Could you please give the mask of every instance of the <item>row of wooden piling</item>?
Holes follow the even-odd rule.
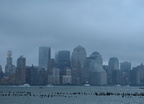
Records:
[[[140,92],[142,93],[137,92],[133,93],[128,92],[126,93],[124,92],[120,93],[116,92],[118,93],[110,92],[58,92],[45,94],[41,92],[35,93],[25,91],[19,92],[20,91],[14,92],[15,91],[11,92],[11,91],[6,92],[0,91],[0,97],[11,97],[9,96],[20,97],[24,96],[27,97],[33,97],[46,98],[61,97],[66,97],[70,98],[74,97],[77,98],[75,97],[80,97],[80,95],[87,96],[87,95],[98,96],[116,96],[125,97],[129,98],[138,96],[139,97],[144,97],[144,93]]]

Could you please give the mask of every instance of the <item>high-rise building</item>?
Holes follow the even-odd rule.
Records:
[[[7,62],[5,68],[5,77],[9,77],[13,75],[14,73],[15,75],[16,70],[14,65],[12,63],[12,53],[13,52],[9,51],[7,53]]]
[[[39,67],[41,68],[45,68],[45,70],[47,70],[48,60],[51,59],[51,48],[49,47],[39,47]]]
[[[131,63],[127,61],[123,62],[121,62],[120,65],[120,69],[123,73],[123,71],[126,72],[130,71],[131,69]]]
[[[60,68],[60,70],[67,69],[65,68],[70,68],[70,51],[63,50],[65,51],[59,51],[58,54],[57,59],[58,57],[58,68]]]
[[[114,57],[111,57],[109,60],[108,66],[109,64],[109,70],[119,70],[119,62],[118,58]]]
[[[26,79],[25,71],[26,69],[26,58],[25,58],[22,56],[20,56],[17,60],[17,65],[16,72],[17,80],[17,84],[24,84]]]
[[[60,70],[60,83],[62,83],[62,76],[65,75],[66,75],[66,69],[69,68],[70,68],[70,51],[62,50],[64,51],[59,51],[57,55],[57,63],[58,61],[57,65]]]
[[[3,78],[4,73],[3,73],[1,65],[0,66],[0,79]]]
[[[75,63],[78,62],[81,64],[82,67],[85,61],[86,57],[86,54],[87,56],[85,48],[83,48],[83,47],[79,45],[80,46],[78,46],[75,48],[74,49],[71,57],[72,67],[75,67]]]
[[[111,85],[116,85],[121,83],[121,73],[119,69],[119,62],[118,58],[114,57],[111,57],[109,60],[108,64],[107,77],[108,78],[107,81],[108,79],[108,84]]]
[[[122,85],[129,85],[130,83],[130,77],[131,63],[126,61],[125,62],[121,62],[120,64],[121,76],[121,81]]]
[[[32,65],[33,66],[27,66],[26,69],[26,83],[27,83],[31,85],[39,85],[39,74],[38,76],[39,72],[39,68]]]
[[[101,55],[97,52],[93,52],[90,56],[91,61],[89,66],[90,70],[90,84],[93,85],[107,85],[107,76],[106,72],[103,68],[103,59]]]
[[[56,64],[54,59],[50,59],[49,61],[48,59],[48,66],[47,71],[48,75],[52,75],[53,70],[51,69],[56,68]]]
[[[88,82],[92,85],[107,85],[107,76],[106,72],[103,68],[103,60],[101,55],[97,52],[93,52],[90,56],[90,57],[86,59],[86,63],[85,64],[87,65],[84,65],[83,72],[83,81],[86,82],[87,82],[88,79]]]
[[[80,46],[78,46],[75,48],[74,48],[71,58],[71,62],[72,76],[72,84],[76,84],[75,85],[81,84],[82,80],[82,71],[83,65],[85,61],[86,57],[86,51],[84,47],[83,49],[83,47],[79,45]]]
[[[142,64],[138,66],[133,68],[133,70],[131,72],[131,77],[130,75],[131,79],[130,77],[131,81],[131,85],[137,85],[144,86],[144,65]]]

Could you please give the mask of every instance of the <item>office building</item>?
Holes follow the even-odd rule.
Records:
[[[20,56],[17,60],[17,66],[16,70],[17,82],[15,83],[20,84],[24,84],[25,82],[26,77],[25,79],[26,76],[25,74],[26,66],[26,58],[25,58],[22,56]]]
[[[108,84],[111,85],[116,85],[121,84],[121,73],[119,69],[119,62],[118,58],[114,57],[111,57],[109,60],[108,65],[107,76],[108,80],[107,78],[108,82]]]
[[[43,69],[47,70],[48,60],[51,59],[51,48],[49,47],[39,47],[39,67],[41,68],[45,68]]]
[[[129,85],[130,83],[130,75],[131,67],[131,63],[126,61],[125,62],[121,62],[120,64],[121,76],[121,81],[122,85]]]
[[[5,68],[5,77],[9,77],[14,75],[16,71],[16,69],[14,65],[12,63],[12,53],[13,52],[9,51],[7,53],[7,62]]]
[[[78,47],[77,45],[76,49],[75,47],[72,53],[71,59],[71,63],[72,75],[72,84],[79,85],[77,84],[81,84],[82,80],[82,71],[83,65],[85,61],[86,57],[86,51],[84,47],[83,49],[83,47],[79,45]]]

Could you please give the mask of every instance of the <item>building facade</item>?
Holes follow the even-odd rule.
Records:
[[[25,82],[26,77],[25,73],[26,67],[26,58],[25,58],[22,56],[21,56],[17,59],[17,63],[16,74],[17,79],[16,83],[19,84],[24,84]]]
[[[14,66],[12,63],[12,53],[13,52],[9,51],[7,53],[7,62],[5,68],[5,77],[9,77],[14,75],[16,72],[15,64]]]
[[[51,48],[49,47],[39,47],[39,67],[41,68],[45,68],[43,69],[47,70],[48,60],[52,59],[51,58]]]
[[[83,48],[83,47],[79,45],[78,47],[77,45],[76,49],[75,47],[72,53],[71,59],[71,63],[72,75],[72,83],[76,85],[83,83],[82,82],[82,70],[84,63],[86,59],[86,54],[87,56],[85,48]]]

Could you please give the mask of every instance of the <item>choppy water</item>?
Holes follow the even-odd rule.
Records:
[[[139,87],[92,87],[74,86],[55,86],[53,87],[0,87],[0,104],[144,104],[144,89],[139,89]]]

